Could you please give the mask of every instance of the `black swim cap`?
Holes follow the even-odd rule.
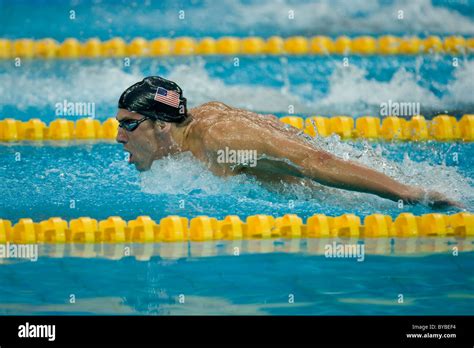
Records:
[[[186,119],[187,115],[186,100],[183,96],[182,89],[175,83],[158,76],[150,76],[135,84],[126,89],[122,94],[118,102],[118,107],[132,112],[136,112],[154,119],[169,122],[180,123]]]

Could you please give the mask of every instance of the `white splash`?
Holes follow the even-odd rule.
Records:
[[[288,109],[288,105],[294,105],[295,109],[301,112],[310,112],[310,103],[304,101],[304,99],[295,94],[288,93],[285,89],[255,85],[245,84],[227,84],[222,79],[211,77],[206,69],[202,60],[200,60],[190,65],[180,65],[175,67],[166,78],[176,82],[182,87],[186,94],[190,106],[196,106],[211,100],[219,101],[236,107],[269,112],[284,112]]]
[[[465,202],[467,201],[474,202],[474,180],[461,174],[455,166],[448,166],[444,164],[453,153],[452,149],[442,152],[436,147],[437,143],[422,143],[415,145],[417,148],[414,152],[424,152],[433,154],[433,159],[439,154],[442,164],[434,164],[427,161],[418,162],[411,159],[408,153],[405,151],[403,161],[393,161],[386,158],[390,153],[389,147],[382,144],[372,148],[368,142],[363,143],[363,148],[359,149],[348,142],[341,141],[338,135],[334,135],[330,137],[320,137],[314,138],[313,142],[316,147],[327,151],[341,158],[346,158],[383,173],[402,183],[440,192],[453,199]]]
[[[0,74],[0,94],[2,98],[1,108],[6,105],[15,105],[21,112],[31,107],[54,109],[56,103],[63,103],[63,101],[96,103],[96,110],[110,106],[110,104],[116,105],[119,96],[127,87],[143,78],[138,71],[126,72],[110,61],[106,61],[102,64],[90,66],[73,64],[67,66],[66,71],[45,64],[41,67],[40,76],[35,68],[26,66],[21,69],[11,70],[6,73]]]
[[[141,179],[141,185],[143,192],[155,194],[182,194],[186,195],[193,194],[212,195],[227,194],[231,195],[237,192],[244,192],[246,187],[250,189],[258,188],[256,181],[243,175],[239,175],[226,178],[219,177],[214,175],[199,161],[193,157],[190,152],[184,153],[154,161],[150,170],[145,172],[140,173]]]
[[[360,209],[360,204],[377,206],[381,209],[392,207],[397,203],[370,195],[371,199],[367,199],[367,194],[336,189],[321,185],[317,185],[313,188],[291,184],[284,184],[273,188],[263,185],[254,178],[246,175],[240,175],[224,178],[215,176],[200,162],[189,153],[179,155],[162,159],[154,162],[150,171],[141,173],[141,185],[142,191],[152,194],[191,195],[213,196],[218,195],[235,197],[242,202],[250,200],[258,201],[262,206],[270,206],[279,203],[272,192],[277,191],[285,197],[295,197],[300,200],[307,201],[314,200],[338,205],[342,203],[346,208]],[[465,203],[474,201],[474,181],[458,172],[456,167],[430,163],[426,161],[420,162],[413,161],[406,153],[402,162],[388,160],[387,155],[389,151],[388,147],[380,145],[373,150],[367,142],[362,150],[346,142],[342,142],[337,135],[326,138],[316,138],[313,143],[315,147],[328,151],[341,158],[346,156],[351,160],[381,172],[402,183],[440,192],[446,194],[449,198]],[[438,151],[435,146],[427,143],[419,145],[421,148],[415,151],[429,151],[434,154]],[[450,156],[449,150],[443,156]]]
[[[191,106],[195,106],[210,100],[222,101],[236,107],[271,113],[288,112],[288,105],[293,105],[296,113],[308,114],[315,113],[332,115],[336,113],[343,113],[349,115],[380,114],[380,104],[390,101],[407,103],[416,102],[421,102],[421,108],[434,109],[442,109],[452,106],[466,109],[473,104],[472,91],[474,87],[474,60],[464,60],[459,62],[459,66],[455,71],[452,79],[447,86],[441,86],[446,92],[443,97],[438,97],[428,88],[421,86],[418,82],[422,77],[401,67],[395,72],[390,80],[382,81],[368,77],[369,73],[366,69],[353,65],[346,68],[338,64],[332,74],[328,76],[329,86],[328,93],[317,100],[308,101],[289,90],[288,85],[281,88],[258,86],[246,84],[226,84],[222,79],[211,77],[205,68],[202,61],[197,61],[190,65],[180,65],[172,69],[168,77],[182,86],[186,93]]]
[[[454,74],[454,78],[452,82],[447,85],[447,90],[448,94],[443,98],[443,102],[450,104],[460,104],[469,102],[472,103],[474,102],[474,60],[466,60],[459,63],[459,67],[455,69]]]
[[[357,116],[365,114],[379,114],[381,103],[386,103],[390,100],[404,102],[420,102],[422,111],[424,107],[443,110],[447,108],[468,109],[473,106],[472,91],[474,87],[474,60],[461,60],[448,84],[442,85],[434,81],[433,85],[445,94],[439,98],[427,87],[420,86],[418,80],[428,78],[408,71],[402,67],[395,72],[390,80],[384,81],[369,77],[369,72],[364,68],[353,65],[346,67],[338,65],[328,77],[329,85],[327,94],[320,95],[319,87],[306,83],[290,86],[288,82],[283,82],[281,88],[244,83],[230,84],[222,79],[211,76],[205,65],[205,60],[197,58],[186,64],[173,65],[169,62],[158,62],[162,67],[168,64],[169,72],[163,76],[176,82],[184,89],[190,108],[212,100],[221,101],[230,105],[259,112],[274,113],[288,113],[288,105],[293,105],[296,114],[320,114],[325,115],[343,114]],[[110,117],[109,112],[115,108],[118,98],[125,88],[144,78],[138,68],[127,72],[123,70],[111,61],[104,61],[102,65],[84,66],[71,65],[64,71],[49,67],[47,75],[38,75],[33,68],[26,68],[20,73],[12,71],[0,75],[0,93],[2,100],[0,111],[7,106],[14,106],[21,112],[33,107],[49,110],[54,109],[54,105],[66,99],[70,101],[95,103],[98,117]],[[299,94],[300,90],[306,95],[319,95],[311,101]],[[155,72],[157,64],[154,60],[152,70]]]
[[[96,22],[97,26],[107,28],[112,26],[122,28],[131,25],[142,28],[148,32],[159,32],[162,36],[164,27],[172,33],[183,30],[183,26],[194,29],[197,34],[215,33],[230,34],[237,32],[246,32],[250,35],[268,33],[286,35],[303,33],[307,35],[325,34],[332,35],[358,33],[374,34],[385,33],[442,33],[451,34],[455,33],[468,35],[474,33],[474,23],[471,18],[449,8],[433,5],[431,0],[397,0],[393,1],[359,0],[324,0],[316,1],[266,0],[240,2],[233,0],[224,0],[220,1],[206,1],[191,7],[170,6],[157,9],[144,6],[135,7],[132,17],[129,8],[112,12],[99,5],[93,7],[93,15],[101,19]],[[178,16],[180,10],[185,10],[185,17],[181,19]]]

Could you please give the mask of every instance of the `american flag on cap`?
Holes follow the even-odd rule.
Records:
[[[180,100],[179,99],[180,96],[178,92],[170,90],[168,90],[162,87],[158,87],[155,95],[154,100],[176,108],[178,108]]]

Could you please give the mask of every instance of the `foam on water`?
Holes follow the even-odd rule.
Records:
[[[460,67],[454,71],[454,76],[453,81],[446,86],[447,92],[446,96],[444,96],[442,101],[449,105],[454,104],[454,105],[467,103],[471,103],[471,106],[473,101],[474,81],[474,60],[462,62]]]
[[[473,104],[472,95],[474,88],[474,60],[466,60],[459,63],[459,67],[455,71],[452,79],[447,86],[437,86],[445,90],[444,96],[438,97],[428,88],[419,85],[420,77],[402,67],[397,70],[389,81],[382,81],[368,77],[369,73],[366,69],[354,65],[344,67],[338,64],[332,74],[328,76],[329,86],[327,94],[316,100],[307,100],[287,86],[280,88],[242,84],[227,84],[219,78],[211,77],[204,67],[203,62],[197,62],[189,66],[180,65],[172,69],[168,77],[181,85],[186,92],[191,106],[195,106],[210,100],[217,100],[234,106],[257,111],[274,112],[287,112],[289,105],[293,105],[297,113],[311,114],[315,112],[332,114],[341,113],[350,115],[373,114],[380,114],[380,104],[388,101],[405,103],[420,102],[421,108],[436,109],[442,110],[449,107],[460,109],[467,109]],[[317,87],[311,87],[315,95]]]
[[[311,107],[311,103],[306,102],[304,99],[296,94],[291,94],[284,88],[278,88],[266,86],[245,84],[227,84],[221,79],[211,76],[204,66],[203,61],[198,61],[191,65],[180,65],[173,68],[167,78],[177,82],[183,89],[188,96],[188,101],[190,106],[196,106],[211,100],[216,100],[236,107],[269,112],[284,112],[288,109],[288,105],[294,105],[296,110],[303,110],[310,113]]]
[[[314,142],[315,146],[332,153],[341,158],[347,158],[354,161],[381,172],[403,183],[441,192],[451,198],[459,201],[470,202],[474,200],[474,194],[473,181],[470,177],[465,177],[459,172],[455,166],[447,166],[446,161],[447,157],[452,155],[449,150],[444,153],[439,153],[430,143],[420,144],[417,150],[432,153],[434,158],[436,154],[442,157],[441,164],[430,163],[429,161],[423,161],[419,162],[412,160],[407,152],[404,153],[404,157],[402,162],[389,160],[387,157],[391,151],[380,143],[374,149],[369,143],[365,142],[362,149],[356,147],[347,142],[340,141],[340,138],[336,135],[329,137],[318,137],[314,138]]]
[[[321,93],[322,86],[309,83],[291,84],[289,79],[282,77],[282,87],[265,86],[246,83],[230,83],[213,75],[206,69],[204,60],[197,59],[188,64],[174,64],[167,62],[160,63],[170,71],[163,75],[181,85],[191,107],[213,100],[221,101],[230,105],[260,112],[275,113],[288,113],[288,105],[293,105],[295,113],[308,114],[318,113],[331,115],[339,113],[350,115],[379,114],[381,103],[394,102],[421,102],[421,109],[438,110],[452,109],[469,111],[473,106],[472,95],[474,88],[474,60],[461,60],[448,84],[428,80],[432,88],[421,86],[419,81],[429,78],[409,71],[402,67],[398,68],[388,81],[383,81],[370,77],[368,69],[351,64],[348,68],[335,63],[335,68],[328,76],[328,86],[326,94]],[[115,110],[117,100],[123,90],[144,77],[143,72],[137,67],[124,71],[113,61],[106,61],[100,65],[84,66],[68,65],[64,71],[47,68],[48,75],[39,74],[36,68],[23,68],[20,72],[10,71],[0,74],[0,94],[2,98],[0,105],[0,112],[7,107],[13,107],[22,112],[31,108],[54,110],[55,104],[63,101],[96,103],[96,113],[100,117],[110,117]],[[160,70],[157,62],[153,62],[152,71]],[[435,94],[431,88],[439,89],[441,96]]]
[[[110,61],[106,61],[101,65],[88,66],[73,64],[66,66],[66,70],[56,69],[52,66],[46,65],[39,69],[33,66],[15,70],[10,70],[0,74],[0,94],[2,98],[0,105],[0,112],[6,105],[14,105],[18,110],[23,111],[31,107],[51,109],[57,103],[61,103],[65,100],[72,102],[81,102],[94,103],[98,106],[111,104],[115,106],[120,95],[126,88],[143,78],[141,74],[135,70],[126,72]]]
[[[369,70],[352,65],[348,67],[338,66],[329,78],[329,91],[323,98],[315,103],[314,108],[318,110],[329,110],[343,112],[354,115],[377,111],[377,115],[380,111],[380,104],[389,102],[420,103],[420,108],[443,110],[448,107],[467,110],[473,105],[472,92],[474,88],[474,60],[465,60],[459,63],[459,67],[454,70],[453,79],[446,85],[434,84],[443,94],[440,98],[430,89],[419,84],[421,76],[402,67],[397,70],[389,81],[380,81],[374,78],[368,78]]]
[[[374,207],[392,207],[397,203],[379,198],[369,198],[367,194],[336,189],[317,184],[313,187],[302,186],[295,184],[286,184],[275,186],[262,185],[255,178],[245,175],[223,178],[215,176],[190,154],[187,153],[153,162],[151,170],[141,174],[141,187],[144,192],[156,194],[215,196],[233,196],[245,201],[248,196],[262,204],[270,205],[281,199],[290,199],[295,198],[306,201],[314,200],[326,204],[343,205],[346,209],[355,208],[362,204]],[[317,138],[313,141],[314,146],[332,153],[341,158],[347,158],[376,170],[382,172],[403,183],[437,191],[446,194],[449,198],[469,204],[474,201],[474,195],[473,180],[462,175],[455,167],[442,164],[436,164],[426,161],[418,162],[411,159],[406,152],[402,162],[389,160],[387,156],[390,150],[381,145],[373,148],[367,143],[362,148],[354,146],[349,143],[340,141],[338,135],[326,138]],[[424,150],[435,152],[427,143]],[[275,197],[274,192],[281,194],[280,198]]]
[[[386,82],[368,78],[368,71],[362,68],[353,65],[348,67],[337,67],[331,76],[329,76],[329,91],[323,98],[315,103],[315,110],[332,110],[351,114],[364,113],[374,108],[380,110],[380,103],[387,103],[389,99],[395,102],[402,101],[406,103],[417,102],[421,101],[425,104],[432,105],[439,105],[439,100],[432,92],[418,84],[415,74],[408,72],[403,68],[399,68],[394,74],[390,80]]]
[[[191,153],[188,152],[155,161],[150,170],[140,174],[141,180],[142,190],[147,193],[160,194],[182,194],[187,195],[191,194],[210,195],[226,194],[230,195],[236,192],[248,192],[248,190],[257,189],[259,185],[254,179],[241,175],[226,178],[222,178],[214,175],[199,161],[193,157]]]
[[[393,1],[357,0],[345,1],[323,0],[318,2],[281,0],[247,1],[243,4],[233,0],[217,1],[206,1],[194,7],[178,6],[163,6],[163,8],[152,8],[149,2],[134,8],[134,15],[130,17],[130,9],[124,8],[112,11],[99,5],[93,7],[93,16],[102,19],[96,21],[97,27],[106,29],[114,26],[125,27],[129,24],[150,32],[162,32],[164,27],[172,33],[180,32],[187,28],[193,28],[195,33],[229,33],[244,32],[251,35],[289,34],[324,34],[331,35],[361,33],[371,34],[388,33],[445,33],[474,34],[474,23],[469,16],[442,6],[436,6],[429,0],[397,0]],[[178,10],[185,10],[185,18],[178,19]],[[401,20],[399,11],[403,11]]]

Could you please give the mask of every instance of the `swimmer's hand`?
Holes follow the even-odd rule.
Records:
[[[428,191],[424,199],[425,199],[430,207],[435,208],[443,208],[452,206],[463,209],[467,208],[462,204],[463,203],[457,202],[448,198],[443,194],[436,191]]]
[[[404,200],[409,204],[413,204],[420,203],[426,204],[432,208],[436,209],[441,208],[451,207],[451,206],[460,208],[465,210],[465,206],[461,203],[450,199],[445,195],[439,192],[435,191],[426,191],[422,189],[417,188],[413,188],[412,193],[407,195]]]

